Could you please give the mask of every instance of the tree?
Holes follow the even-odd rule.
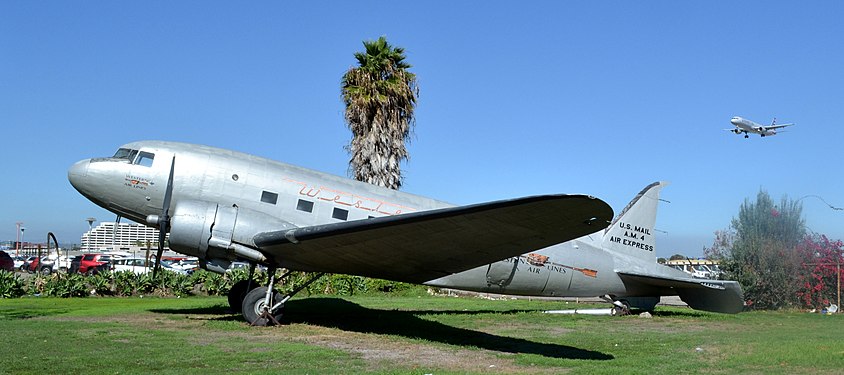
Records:
[[[836,265],[841,264],[842,248],[844,244],[841,240],[830,241],[825,235],[813,234],[806,236],[802,242],[797,246],[797,251],[803,261],[801,265],[801,272],[799,276],[799,288],[797,295],[805,307],[814,308],[819,308],[827,306],[831,303],[837,303],[837,288],[840,275]]]
[[[414,111],[418,95],[416,75],[406,70],[412,66],[404,61],[405,57],[403,48],[391,46],[382,35],[378,40],[363,42],[366,51],[354,53],[359,66],[350,68],[342,77],[342,96],[346,106],[345,115],[346,122],[354,137],[346,147],[350,155],[350,173],[357,180],[394,189],[400,188],[402,184],[400,163],[409,157],[405,143],[410,140],[414,123]]]
[[[674,254],[668,259],[671,260],[685,260],[689,258],[681,254]]]
[[[735,234],[727,230],[717,230],[714,232],[715,236],[714,244],[710,247],[705,247],[703,252],[706,259],[717,260],[723,262],[727,257],[732,247]]]
[[[802,206],[799,202],[783,197],[779,205],[775,205],[767,192],[760,190],[754,203],[746,199],[740,208],[738,216],[732,219],[731,227],[735,232],[732,245],[726,253],[723,267],[726,278],[738,281],[742,286],[747,300],[751,303],[753,308],[776,309],[793,303],[799,285],[795,276],[799,271],[801,260],[795,249],[797,244],[805,236],[805,222],[802,216]],[[712,248],[721,248],[729,243],[728,238],[717,239]]]

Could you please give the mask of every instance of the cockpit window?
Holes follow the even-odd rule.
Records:
[[[136,159],[134,164],[140,165],[148,167],[151,167],[154,159],[154,154],[141,151]]]
[[[132,162],[139,151],[125,148],[120,148],[115,154],[112,158],[119,159],[124,159],[130,162]]]

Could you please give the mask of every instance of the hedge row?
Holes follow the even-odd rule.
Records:
[[[54,273],[50,275],[37,274],[24,276],[11,272],[0,271],[0,298],[16,298],[26,296],[81,297],[92,296],[127,296],[150,295],[166,297],[201,295],[211,296],[226,295],[234,283],[248,278],[248,270],[240,269],[222,275],[201,270],[189,275],[183,275],[164,270],[154,277],[150,274],[136,274],[128,271],[114,272],[104,272],[91,276],[85,276],[78,274]],[[382,280],[345,275],[326,275],[309,286],[305,291],[310,294],[350,295],[372,292],[389,292],[409,289],[413,285]],[[277,283],[276,288],[282,292],[291,290],[309,277],[309,274],[297,272],[292,274],[281,283]],[[267,284],[268,276],[267,272],[256,272],[254,280],[261,285]]]

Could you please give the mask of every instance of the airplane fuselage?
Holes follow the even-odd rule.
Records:
[[[144,224],[148,216],[160,213],[170,162],[176,155],[173,201],[190,200],[216,203],[220,206],[237,206],[239,219],[250,218],[252,228],[233,240],[250,244],[251,234],[282,228],[304,227],[324,223],[358,220],[453,206],[447,203],[394,190],[385,190],[372,185],[290,165],[251,155],[211,147],[165,142],[144,141],[120,146],[126,155],[137,153],[148,156],[140,162],[117,158],[101,158],[82,161],[74,165],[69,172],[70,181],[91,200],[107,210]],[[523,295],[568,296],[624,295],[629,294],[620,278],[612,271],[623,261],[625,267],[641,261],[610,255],[596,241],[600,236],[596,234],[594,240],[589,236],[428,282],[427,285],[483,292]],[[638,265],[662,273],[676,271],[653,262]],[[192,250],[176,246],[174,250],[197,256]]]
[[[511,258],[425,283],[425,285],[479,292],[512,295],[559,297],[591,297],[607,295],[617,297],[643,297],[660,295],[659,290],[638,287],[630,289],[616,271],[634,269],[644,273],[666,277],[688,277],[685,273],[657,263],[606,251],[600,244],[601,234],[597,233],[516,257]]]
[[[187,145],[173,142],[145,141],[121,145],[121,150],[149,155],[152,163],[141,164],[118,158],[96,158],[78,162],[69,170],[69,178],[72,184],[89,199],[105,209],[140,223],[146,223],[147,216],[160,214],[171,160],[176,155],[173,201],[191,200],[216,203],[222,206],[237,206],[240,212],[247,211],[263,219],[256,221],[253,234],[265,230],[275,230],[287,227],[301,227],[324,223],[348,221],[387,216],[453,206],[447,203],[424,197],[388,189],[238,152],[198,145]]]

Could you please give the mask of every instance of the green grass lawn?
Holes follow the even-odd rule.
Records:
[[[658,308],[653,318],[544,314],[545,310],[572,308],[576,305],[560,302],[443,297],[428,296],[422,289],[401,296],[299,297],[288,303],[283,327],[250,327],[236,314],[228,313],[225,298],[80,298],[72,299],[42,298],[0,299],[0,373],[97,373],[120,374],[149,373],[200,374],[223,373],[264,373],[357,374],[361,373],[434,374],[496,373],[643,374],[791,374],[795,373],[816,374],[844,373],[844,317],[796,312],[757,312],[728,315],[704,313],[682,308]]]

